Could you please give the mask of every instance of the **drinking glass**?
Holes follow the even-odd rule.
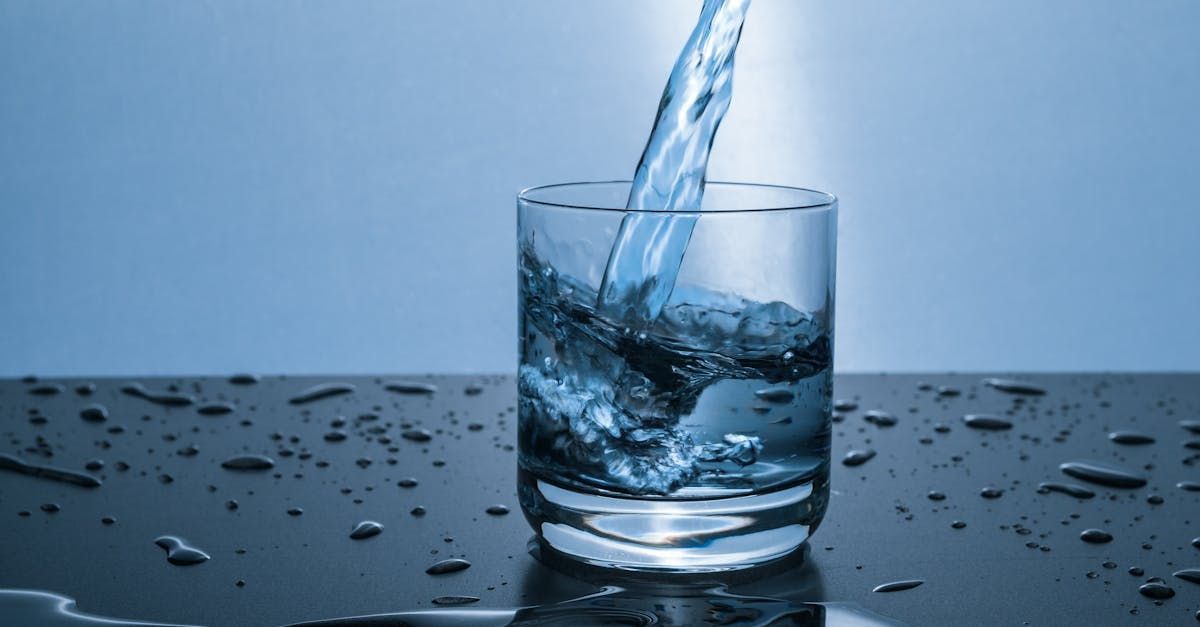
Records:
[[[800,549],[822,520],[828,501],[837,199],[828,194],[796,187],[708,182],[702,206],[696,211],[637,211],[625,209],[630,181],[558,184],[528,189],[518,195],[519,315],[519,423],[518,486],[521,508],[544,548],[590,564],[631,570],[705,572],[746,568],[781,559]],[[650,238],[618,260],[613,245],[635,227]]]

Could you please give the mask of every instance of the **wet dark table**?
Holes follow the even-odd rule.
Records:
[[[437,376],[406,379],[436,385],[433,395],[390,392],[391,377],[270,377],[239,385],[225,378],[143,378],[141,396],[121,392],[130,380],[0,381],[0,453],[94,475],[104,484],[90,488],[0,469],[0,588],[49,590],[76,599],[80,610],[98,615],[203,625],[271,625],[344,616],[434,608],[435,597],[468,595],[481,599],[467,607],[490,608],[537,605],[580,597],[622,580],[588,572],[569,576],[536,560],[526,547],[531,535],[515,498],[515,385],[510,377]],[[838,376],[835,397],[858,403],[834,425],[833,491],[829,510],[804,563],[757,580],[731,582],[730,592],[804,602],[846,602],[912,625],[1025,624],[1037,625],[1196,624],[1200,586],[1173,574],[1200,564],[1200,496],[1180,482],[1200,481],[1200,435],[1185,428],[1200,417],[1200,375],[1007,375],[1045,387],[1043,396],[1007,393],[983,384],[979,375]],[[754,618],[695,609],[678,588],[647,583],[642,597],[671,624]],[[1107,461],[1146,476],[1145,487],[1121,488],[1092,484],[1064,475],[1059,464],[1074,460]],[[174,566],[154,540],[165,534],[180,536],[212,556],[193,566]],[[274,469],[242,472],[222,468],[222,461],[246,453],[272,457]],[[320,382],[352,384],[353,391],[298,404],[289,400]],[[1014,423],[1007,431],[969,428],[962,419],[966,414],[991,414]],[[1045,481],[1078,483],[1096,494],[1088,499],[1037,489]],[[470,560],[472,567],[452,574],[426,575],[429,565],[452,556]],[[1160,577],[1175,595],[1159,602],[1138,591],[1150,577]],[[360,541],[348,537],[354,525],[366,519],[382,523],[383,533]],[[1154,437],[1152,444],[1119,444],[1107,437],[1120,429]],[[857,467],[840,463],[848,449],[874,449],[876,456]],[[880,583],[919,579],[921,586],[897,592],[872,592]],[[1084,543],[1079,534],[1092,527],[1112,534],[1111,543]],[[894,426],[864,419],[869,409],[887,410],[898,419]],[[107,418],[80,413],[94,403],[107,409]],[[505,516],[486,513],[498,503],[513,510]],[[1002,491],[995,499],[980,495],[986,487]]]

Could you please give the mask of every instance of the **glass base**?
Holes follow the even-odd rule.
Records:
[[[775,491],[728,497],[691,500],[643,499],[588,493],[550,483],[521,468],[518,472],[518,491],[523,512],[542,542],[560,554],[596,566],[626,570],[690,573],[731,571],[750,568],[785,558],[802,549],[824,515],[828,498],[827,475],[820,475]]]

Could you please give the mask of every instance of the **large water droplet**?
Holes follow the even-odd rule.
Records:
[[[1141,445],[1152,444],[1156,441],[1153,437],[1139,432],[1125,430],[1127,431],[1116,431],[1108,434],[1108,438],[1114,443],[1126,445]]]
[[[842,461],[844,465],[852,467],[861,465],[873,458],[877,453],[872,449],[852,449],[846,453]]]
[[[1171,598],[1175,595],[1175,591],[1164,583],[1152,582],[1143,584],[1139,587],[1139,591],[1142,595],[1152,599],[1163,600]]]
[[[378,535],[383,532],[383,525],[377,522],[366,520],[358,523],[353,529],[350,534],[351,539],[359,540],[364,539]]]
[[[430,395],[437,392],[437,386],[430,383],[407,381],[391,381],[384,384],[384,388],[389,391],[400,394],[413,395]]]
[[[244,455],[232,457],[222,462],[221,466],[225,469],[239,471],[257,471],[268,470],[274,467],[275,463],[273,459],[267,456],[261,455]]]
[[[235,374],[229,377],[229,383],[236,385],[252,385],[258,383],[261,378],[257,375],[246,373],[238,373],[240,374]]]
[[[231,403],[223,402],[216,402],[201,406],[196,410],[199,414],[207,416],[216,416],[229,414],[234,412],[235,408]]]
[[[167,392],[156,392],[148,390],[139,383],[131,383],[121,388],[122,392],[127,395],[143,399],[162,406],[171,407],[179,407],[191,405],[195,403],[195,399],[191,396]]]
[[[1173,573],[1173,576],[1195,584],[1200,584],[1200,569],[1194,568],[1190,568],[1177,571]]]
[[[880,427],[890,427],[896,425],[898,421],[895,416],[885,411],[879,410],[870,410],[864,413],[864,420]]]
[[[1110,542],[1113,540],[1113,536],[1103,530],[1091,528],[1092,529],[1087,529],[1080,533],[1080,539],[1087,543],[1098,544],[1102,544]]]
[[[167,551],[167,559],[170,563],[183,566],[188,565],[194,565],[209,560],[210,556],[198,548],[191,546],[183,539],[175,536],[161,536],[155,540],[155,544]]]
[[[464,559],[453,558],[440,561],[428,567],[425,572],[431,575],[441,575],[465,570],[471,566],[470,562]]]
[[[41,396],[52,396],[57,395],[63,392],[65,388],[59,384],[44,384],[29,388],[28,393],[32,395]]]
[[[347,394],[354,392],[356,388],[354,385],[346,383],[322,383],[310,387],[304,390],[297,395],[289,399],[289,403],[296,405],[305,404],[332,397]]]
[[[925,580],[914,579],[912,580],[904,580],[885,583],[875,587],[872,592],[891,592],[908,590],[919,586],[923,584]]]
[[[986,385],[1003,392],[1022,395],[1043,395],[1047,392],[1045,389],[1032,383],[1015,380],[999,378],[985,378],[982,382]]]
[[[105,422],[109,416],[107,408],[102,405],[96,404],[85,406],[80,412],[80,417],[85,421],[95,423]]]
[[[86,474],[46,465],[31,464],[11,455],[0,453],[0,470],[6,470],[27,475],[89,488],[101,487],[102,483],[99,479]]]
[[[963,417],[964,423],[969,427],[975,429],[996,431],[999,430],[1007,430],[1013,428],[1013,423],[1009,420],[992,415],[984,414],[968,414]]]
[[[1099,462],[1085,461],[1073,461],[1060,464],[1060,470],[1064,473],[1075,478],[1089,482],[1110,487],[1125,488],[1137,488],[1146,485],[1147,479],[1136,473],[1114,465]]]

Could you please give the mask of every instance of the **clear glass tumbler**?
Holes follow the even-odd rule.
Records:
[[[828,501],[837,199],[826,193],[790,187],[709,182],[700,211],[626,211],[629,181],[553,185],[525,190],[518,196],[519,311],[519,500],[544,547],[591,564],[625,569],[698,572],[746,568],[785,557],[799,549],[820,523]],[[618,241],[626,246],[620,260],[613,247]]]

